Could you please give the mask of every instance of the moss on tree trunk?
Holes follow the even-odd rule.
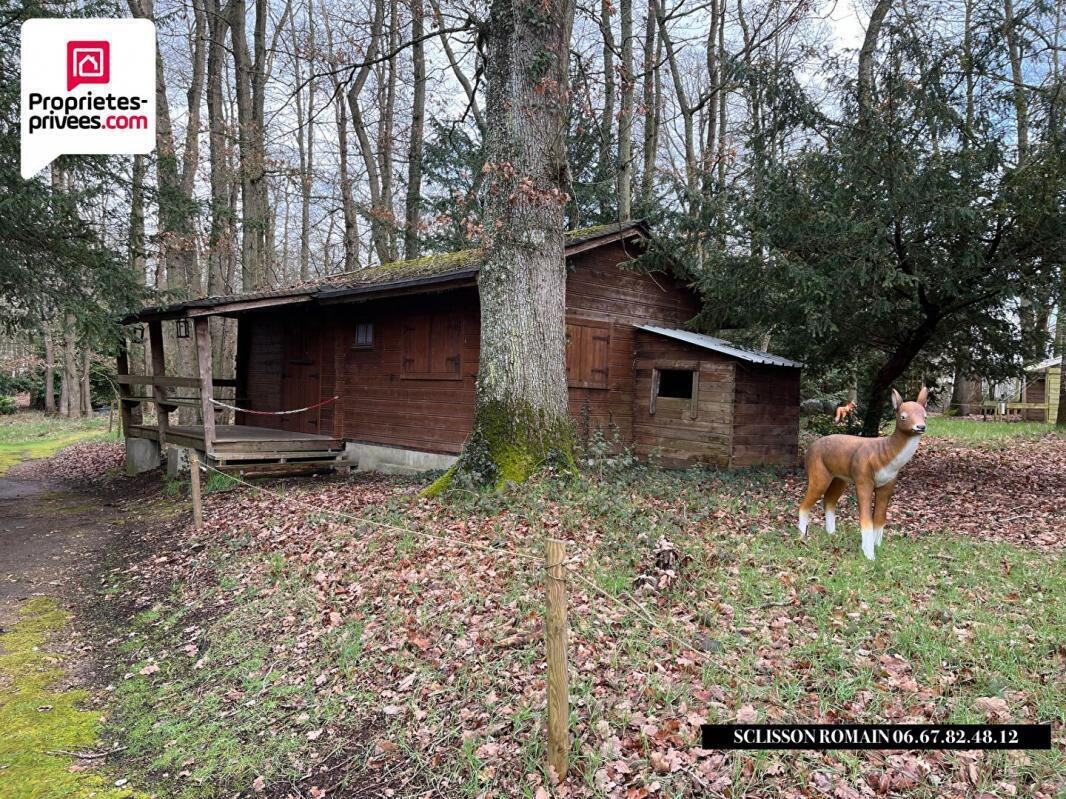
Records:
[[[573,458],[574,432],[570,419],[549,418],[543,411],[523,402],[486,401],[476,409],[474,430],[457,463],[424,491],[425,495],[436,496],[451,488],[473,488],[490,487],[500,492],[510,484],[522,483],[541,467],[548,466],[569,470],[577,468]]]

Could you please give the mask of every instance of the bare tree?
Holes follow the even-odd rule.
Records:
[[[344,85],[339,77],[338,58],[334,49],[333,29],[327,14],[323,11],[321,15],[324,22],[327,39],[327,60],[330,67],[329,73],[333,89],[332,97],[337,133],[339,166],[338,167],[342,210],[344,222],[344,271],[353,271],[359,267],[359,242],[357,213],[353,193],[353,181],[349,173],[348,142],[348,120]]]
[[[632,0],[620,0],[621,73],[621,100],[618,124],[618,177],[617,181],[618,217],[620,221],[630,220],[632,213],[633,158],[633,122],[635,85],[633,43],[633,13]]]
[[[43,323],[43,331],[42,335],[45,352],[44,397],[45,412],[50,414],[56,412],[55,393],[55,351],[50,320],[45,319]]]
[[[315,82],[313,61],[316,51],[313,3],[308,0],[306,7],[306,60],[302,55],[295,24],[292,28],[293,66],[297,82],[295,95],[297,118],[297,134],[301,203],[301,218],[299,272],[301,281],[307,281],[310,275],[310,231],[311,192],[313,183],[314,165]],[[304,82],[302,66],[304,60],[310,61],[308,78]],[[304,91],[301,86],[306,87],[306,101],[304,97]]]
[[[366,172],[367,187],[370,197],[370,207],[369,218],[372,244],[380,262],[390,262],[388,219],[391,211],[386,207],[379,162],[371,144],[369,126],[364,118],[360,96],[370,74],[372,64],[377,55],[380,40],[384,26],[384,0],[374,0],[374,14],[369,35],[370,41],[364,60],[355,70],[346,90],[352,125],[356,135]]]
[[[642,100],[644,113],[643,122],[643,166],[641,180],[641,205],[644,212],[651,208],[653,200],[657,150],[658,144],[659,111],[661,100],[661,79],[659,67],[662,46],[661,39],[656,36],[656,23],[658,0],[648,0],[645,24]]]
[[[411,11],[412,15],[411,24],[413,92],[408,154],[408,166],[405,207],[404,246],[404,257],[408,259],[418,257],[419,250],[421,189],[426,82],[426,69],[424,45],[422,38],[424,31],[424,9],[423,0],[412,0]]]
[[[613,151],[616,86],[615,52],[616,48],[611,17],[613,8],[611,0],[601,0],[599,23],[603,44],[602,51],[604,82],[604,104],[600,124],[599,161],[598,172],[601,180],[616,180],[614,174]],[[601,206],[600,213],[605,216],[611,212],[608,196],[601,194]]]

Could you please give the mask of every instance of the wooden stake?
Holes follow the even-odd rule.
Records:
[[[548,761],[560,781],[565,780],[568,769],[569,744],[568,725],[569,714],[568,697],[567,639],[568,635],[565,555],[566,547],[565,542],[557,539],[548,539],[545,548],[545,564],[547,568],[547,614],[545,626],[547,657],[548,707]]]
[[[189,463],[194,522],[197,533],[203,533],[203,522],[201,488],[201,483],[198,451],[191,448],[189,450]]]

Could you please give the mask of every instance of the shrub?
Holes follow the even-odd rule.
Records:
[[[6,415],[10,415],[15,413],[17,409],[16,401],[14,397],[8,396],[0,396],[0,414]]]
[[[854,412],[845,417],[843,424],[837,425],[835,421],[835,414],[813,414],[807,418],[806,427],[808,432],[821,436],[839,433],[853,435],[861,434],[862,427],[862,418]]]

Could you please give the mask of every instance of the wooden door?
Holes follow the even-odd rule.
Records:
[[[322,332],[319,324],[294,318],[285,331],[285,347],[282,377],[282,410],[289,410],[314,405],[320,401],[322,366]],[[305,412],[278,417],[281,421],[280,428],[293,432],[320,433],[320,408],[315,408]]]

